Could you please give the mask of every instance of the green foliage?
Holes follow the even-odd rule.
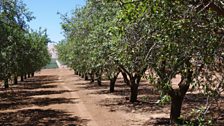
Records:
[[[162,95],[164,96],[161,96],[160,100],[159,100],[155,103],[161,104],[159,105],[164,105],[170,102],[171,100],[170,96],[166,95]]]
[[[21,76],[25,74],[29,74],[41,69],[45,65],[49,62],[50,57],[48,53],[47,44],[49,41],[46,34],[46,31],[41,31],[36,32],[32,31],[29,31],[28,26],[26,23],[34,18],[28,10],[23,2],[18,0],[0,0],[0,37],[1,35],[0,42],[0,80],[6,80],[14,76]]]
[[[57,49],[59,53],[59,58],[69,66],[75,70],[84,73],[88,73],[94,71],[98,71],[103,69],[105,71],[112,68],[116,71],[116,67],[114,67],[114,62],[111,58],[111,50],[117,48],[114,48],[112,43],[107,43],[111,40],[109,38],[111,37],[108,30],[114,24],[113,19],[116,13],[116,4],[114,7],[112,4],[108,5],[104,4],[104,3],[92,1],[88,1],[87,6],[76,10],[71,18],[62,15],[63,21],[62,26],[65,32],[67,39],[58,44]]]
[[[191,118],[195,120],[191,121],[187,121],[186,124],[188,126],[192,126],[196,125],[201,126],[206,126],[204,125],[209,126],[213,126],[214,124],[214,123],[211,116],[210,118],[206,117],[206,115],[208,110],[209,109],[205,107],[201,107],[197,109],[192,109],[191,114],[190,112],[190,116],[193,117]]]
[[[149,69],[149,77],[150,81],[161,93],[162,101],[167,101],[171,99],[176,99],[182,103],[183,99],[191,84],[201,91],[203,87],[203,93],[211,96],[224,87],[223,84],[224,77],[223,72],[223,54],[224,48],[223,44],[224,26],[224,17],[223,19],[224,7],[223,2],[219,0],[209,2],[200,0],[186,1],[174,0],[176,1],[162,0],[107,0],[88,0],[87,5],[74,11],[73,15],[70,17],[63,16],[63,21],[62,25],[66,39],[57,46],[59,54],[59,58],[64,62],[77,71],[86,73],[100,70],[112,76],[118,69],[126,73],[134,86],[137,87],[141,78],[147,69]],[[171,82],[175,77],[180,76],[181,80],[176,86]]]

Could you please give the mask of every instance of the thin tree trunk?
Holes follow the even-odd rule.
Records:
[[[23,75],[19,76],[21,77],[21,82],[25,81],[24,80],[24,79]]]
[[[28,77],[29,79],[31,77],[29,72]]]
[[[100,74],[97,78],[97,80],[98,86],[102,86],[102,78]]]
[[[27,75],[25,73],[24,75],[24,79],[27,79]]]
[[[81,78],[84,78],[85,76],[86,75],[82,73],[81,76]]]
[[[95,79],[94,78],[94,74],[92,73],[90,74],[91,82],[89,83],[93,83]]]
[[[138,91],[139,83],[141,79],[141,77],[139,76],[135,76],[137,77],[130,77],[131,87],[131,89],[130,102],[134,103],[132,102],[137,102]]]
[[[129,86],[130,86],[130,81],[129,81],[126,73],[122,72],[121,72],[125,83]]]
[[[88,80],[88,74],[85,74],[85,75],[84,79],[87,80]]]
[[[102,77],[101,73],[97,72],[96,74],[98,86],[102,86],[101,79],[102,81]]]
[[[119,74],[119,71],[118,73],[114,75],[114,77],[110,79],[110,91],[111,93],[114,92],[114,89],[117,78]]]
[[[35,73],[34,74],[34,71],[31,75],[33,78]]]
[[[8,79],[4,79],[4,88],[9,88]]]
[[[16,76],[14,76],[14,84],[18,84],[18,77]]]
[[[130,100],[129,98],[130,102],[134,103],[132,102],[137,102],[138,90],[139,85],[141,78],[146,70],[147,70],[147,66],[143,67],[143,69],[139,69],[141,70],[133,76],[133,74],[128,72],[128,70],[126,70],[124,66],[120,65],[119,64],[120,70],[121,72],[125,72],[125,74],[122,74],[125,80],[123,80],[130,83],[126,83],[130,85],[131,91]],[[129,80],[128,81],[127,75],[129,76]]]

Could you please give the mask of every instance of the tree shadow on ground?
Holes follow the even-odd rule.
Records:
[[[143,83],[141,83],[139,87],[139,91],[138,102],[134,103],[129,103],[130,88],[120,78],[116,83],[115,89],[115,93],[110,93],[109,90],[109,81],[103,81],[102,86],[98,86],[96,82],[94,83],[90,83],[86,81],[81,80],[81,83],[78,82],[78,86],[79,84],[81,89],[93,90],[94,91],[89,94],[112,94],[117,96],[121,96],[121,98],[108,98],[100,102],[99,105],[109,108],[109,111],[114,112],[112,111],[122,110],[122,111],[138,113],[145,112],[153,114],[164,114],[169,115],[170,109],[170,103],[167,103],[163,105],[158,104],[157,101],[160,99],[159,92],[152,87],[154,86],[151,86],[143,81]],[[189,113],[191,113],[193,109],[197,109],[202,106],[206,104],[206,97],[202,94],[194,94],[190,92],[186,95],[186,96],[183,103],[182,112],[182,117],[184,117],[184,119],[189,120]],[[217,109],[215,106],[211,107],[210,111],[220,115],[219,117],[215,118],[215,121],[216,125],[220,126],[224,125],[224,114],[222,114],[224,111],[224,98],[222,97],[218,100],[222,102],[221,109]],[[160,125],[165,126],[170,125],[169,122],[169,118],[154,118],[149,121],[148,120],[148,125],[156,125],[154,126]],[[195,121],[195,124],[197,124],[197,121]]]
[[[91,83],[87,81],[81,83],[77,82],[76,85],[80,85],[80,88],[83,89],[92,90],[96,90],[91,94],[111,94],[119,96],[126,96],[126,97],[130,95],[130,87],[125,83],[124,83],[122,78],[118,78],[115,85],[115,90],[112,94],[109,90],[109,81],[107,80],[102,81],[102,86],[98,86],[97,82]],[[140,82],[140,84],[138,92],[139,95],[147,95],[156,94],[157,96],[158,92],[153,87],[149,85],[147,81],[144,80]]]
[[[154,118],[156,119],[151,119],[145,122],[142,126],[170,126],[170,119],[168,118]]]
[[[78,102],[76,102],[72,101],[77,99],[58,98],[15,98],[12,100],[13,99],[0,100],[0,110],[7,110],[20,109],[28,107],[36,106],[41,107],[52,105],[67,104],[74,104]]]
[[[54,75],[56,76],[50,75],[44,75],[42,76],[37,76],[30,78],[27,79],[23,82],[18,82],[20,83],[16,85],[17,90],[18,89],[22,88],[20,89],[31,89],[29,90],[33,89],[46,88],[44,89],[49,88],[56,88],[57,86],[58,85],[53,85],[53,83],[60,82],[58,79],[58,76]]]
[[[108,88],[104,89],[106,90],[101,90],[93,92],[92,94],[111,94],[119,96],[123,96],[128,97],[130,96],[130,88],[118,88],[112,93],[110,92]],[[149,86],[147,88],[142,86],[140,86],[138,91],[138,95],[153,95],[151,94],[156,95],[158,95],[158,92],[154,89]]]
[[[115,111],[119,110],[127,112],[142,113],[140,112],[155,113],[163,113],[167,114],[170,112],[166,110],[170,109],[168,104],[164,105],[157,104],[158,96],[149,95],[151,96],[140,96],[138,102],[132,103],[127,99],[121,98],[108,98],[106,99],[101,101],[99,105],[109,108],[109,110]],[[147,99],[151,99],[149,100],[145,100],[146,98],[147,97]]]
[[[65,112],[57,110],[53,110],[49,109],[45,110],[39,109],[29,109],[25,110],[21,110],[14,112],[12,112],[0,113],[0,119],[1,117],[0,124],[3,126],[85,126],[89,120],[85,119],[82,119],[76,116],[72,116],[69,114]]]
[[[69,98],[61,97],[60,94],[72,92],[75,92],[73,91],[57,89],[57,85],[61,83],[58,79],[58,76],[38,76],[34,77],[27,79],[27,80],[16,85],[11,85],[11,89],[0,89],[0,125],[5,126],[5,125],[10,126],[20,126],[43,125],[66,126],[85,126],[88,120],[82,119],[78,117],[72,115],[61,110],[53,109],[46,109],[46,107],[51,105],[70,104],[74,104],[78,103],[75,98]],[[31,109],[31,107],[39,108],[37,109]]]
[[[169,115],[170,109],[170,103],[167,103],[163,105],[157,103],[157,102],[160,98],[159,97],[161,96],[154,94],[150,94],[152,95],[147,94],[149,95],[142,95],[138,97],[138,102],[132,103],[130,103],[128,99],[126,97],[124,98],[108,98],[100,102],[100,105],[109,108],[110,111],[117,111],[121,110],[126,112],[139,113],[146,112],[152,114],[158,114],[156,115],[164,114]],[[196,119],[189,114],[192,113],[192,109],[198,110],[201,107],[206,105],[206,96],[202,94],[194,94],[190,93],[188,94],[187,94],[184,100],[183,104],[181,117],[183,118],[183,122],[186,123],[191,121],[195,126],[199,125],[198,124],[198,120],[194,120]],[[214,104],[210,106],[209,112],[207,115],[206,120],[212,119],[214,124],[215,125],[219,126],[223,126],[224,122],[224,98],[223,96],[218,99],[220,105],[219,108]],[[169,120],[169,118],[159,118],[155,117],[157,118],[150,118],[150,120],[145,123],[144,126],[149,126],[153,125],[158,126],[156,125],[166,126],[170,125]]]
[[[38,98],[38,96],[43,96],[43,95],[47,96],[52,95],[57,95],[65,93],[72,92],[68,90],[55,90],[54,88],[58,87],[57,86],[55,83],[58,81],[58,77],[56,76],[36,76],[38,77],[29,78],[29,80],[21,83],[17,85],[13,85],[10,89],[7,90],[3,89],[0,91],[0,110],[14,109],[18,109],[26,107],[37,106],[46,106],[54,104],[59,104],[68,103],[72,104],[77,103],[73,101],[76,99],[58,98],[48,98],[46,97],[42,98]],[[49,84],[53,84],[50,86],[49,88]]]

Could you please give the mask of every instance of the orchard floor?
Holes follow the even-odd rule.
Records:
[[[95,83],[90,84],[89,81],[85,81],[78,76],[74,75],[72,70],[62,68],[60,69],[46,69],[36,73],[36,76],[28,79],[25,82],[21,82],[17,85],[11,85],[11,88],[7,90],[3,89],[0,90],[0,125],[3,126],[135,126],[168,125],[169,121],[168,119],[169,115],[169,105],[160,105],[156,103],[159,98],[159,94],[155,91],[153,87],[148,84],[147,81],[142,81],[139,91],[139,102],[132,104],[128,102],[129,98],[129,87],[124,84],[121,78],[118,79],[114,93],[109,93],[108,85],[108,81],[103,81],[103,86],[100,87]],[[187,95],[183,108],[183,112],[188,113],[189,109],[199,105],[195,100],[196,96],[192,95]],[[224,114],[222,118],[224,119]]]

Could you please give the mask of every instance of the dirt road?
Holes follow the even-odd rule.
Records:
[[[107,98],[115,97],[117,96],[107,95],[108,94],[100,95],[94,94],[94,90],[90,91],[92,90],[85,89],[85,85],[83,84],[88,84],[88,82],[82,79],[77,76],[73,75],[73,72],[67,69],[59,69],[55,70],[52,70],[58,73],[59,79],[61,82],[58,86],[59,89],[63,90],[67,90],[70,92],[68,93],[62,94],[63,96],[61,97],[68,97],[66,98],[76,99],[76,104],[64,107],[65,110],[87,120],[88,120],[88,126],[130,126],[141,125],[141,123],[142,117],[138,118],[137,115],[125,113],[125,112],[109,110],[106,108],[99,105],[99,103],[103,100]],[[48,69],[47,71],[43,71],[41,74],[44,74],[44,72],[48,73]]]
[[[75,126],[115,126],[141,126],[149,117],[143,114],[132,112],[118,111],[112,107],[109,108],[101,105],[102,101],[113,98],[118,98],[122,97],[118,95],[104,94],[100,94],[96,93],[98,89],[91,88],[91,91],[87,85],[92,85],[87,81],[85,81],[77,76],[73,75],[73,72],[68,69],[47,69],[37,73],[35,77],[26,80],[26,82],[15,85],[10,89],[6,91],[1,89],[0,93],[1,97],[0,106],[0,125],[36,125],[40,126],[49,125],[60,126],[64,125]]]
[[[109,93],[108,85],[108,81],[105,80],[101,83],[104,85],[98,87],[96,83],[89,83],[89,81],[85,81],[80,77],[73,74],[73,71],[63,68],[58,69],[46,69],[39,72],[34,77],[27,79],[23,82],[21,82],[17,85],[10,85],[9,89],[0,88],[0,126],[159,126],[165,126],[169,125],[169,115],[170,105],[168,104],[161,105],[156,102],[159,100],[159,94],[152,85],[149,84],[146,80],[141,81],[139,89],[138,102],[134,103],[129,103],[130,89],[124,82],[122,78],[118,78],[114,93]],[[198,95],[189,93],[186,96],[182,109],[182,116],[187,117],[189,113],[189,108],[193,109],[201,105],[201,101],[205,98]],[[220,118],[220,124],[223,124],[223,115]],[[224,104],[223,100],[221,99],[220,103]]]

